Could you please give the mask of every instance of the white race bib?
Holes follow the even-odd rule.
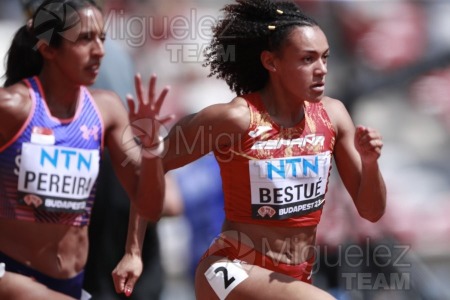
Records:
[[[280,220],[300,216],[312,212],[321,208],[323,204],[328,180],[328,176],[331,163],[331,152],[319,153],[321,154],[294,157],[276,158],[268,160],[257,160],[249,161],[249,168],[251,191],[251,196],[252,216],[256,219],[271,219]]]
[[[99,170],[99,149],[91,150],[73,148],[58,146],[40,145],[29,143],[23,143],[19,173],[18,190],[23,196],[19,201],[21,204],[32,205],[38,208],[50,211],[67,212],[80,212],[85,209],[87,200],[95,183]]]

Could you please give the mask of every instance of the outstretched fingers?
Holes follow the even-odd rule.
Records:
[[[159,96],[156,102],[154,103],[153,108],[156,113],[159,114],[163,103],[164,103],[166,97],[171,87],[167,86],[165,87],[164,87]]]
[[[129,102],[133,100],[131,96],[127,96],[127,100],[130,107],[130,112],[132,108],[139,117],[144,118],[145,117],[160,121],[161,120],[169,120],[174,118],[169,116],[161,117],[159,116],[162,106],[170,89],[169,86],[164,87],[156,99],[156,83],[157,77],[154,73],[150,79],[147,93],[145,93],[145,90],[142,84],[142,79],[139,73],[135,75],[135,84],[136,94],[138,99],[138,103]]]
[[[158,120],[161,124],[165,124],[174,119],[176,115],[174,114],[169,114],[169,115],[159,118]]]
[[[127,105],[128,103],[129,113],[131,115],[135,115],[136,113],[136,108],[134,99],[132,95],[131,94],[127,94],[126,97]]]
[[[150,106],[151,105],[153,105],[155,96],[156,80],[157,78],[155,74],[152,74],[149,81],[148,98]]]
[[[144,95],[144,89],[142,85],[142,81],[141,76],[139,73],[135,75],[135,89],[138,100],[139,105],[144,105],[148,103],[145,98]]]

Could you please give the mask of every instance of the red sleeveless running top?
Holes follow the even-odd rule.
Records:
[[[304,102],[304,119],[291,128],[283,128],[272,121],[262,102],[260,94],[254,93],[242,96],[246,101],[250,110],[250,125],[238,144],[231,147],[227,152],[216,150],[215,155],[220,167],[224,194],[226,219],[232,221],[277,226],[294,227],[313,226],[319,223],[325,198],[331,167],[331,159],[335,142],[336,134],[328,115],[321,102]]]

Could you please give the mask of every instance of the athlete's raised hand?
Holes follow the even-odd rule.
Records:
[[[174,115],[160,116],[160,112],[166,96],[169,90],[169,86],[165,86],[157,98],[156,95],[156,81],[157,77],[154,73],[150,79],[148,88],[146,93],[142,83],[141,74],[135,74],[135,87],[137,99],[137,103],[131,95],[126,96],[129,108],[129,120],[133,130],[133,134],[138,137],[145,148],[152,148],[156,146],[160,143],[160,136],[159,132],[162,125],[174,118]]]

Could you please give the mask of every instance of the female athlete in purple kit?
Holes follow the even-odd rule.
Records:
[[[82,294],[83,269],[86,262],[88,250],[88,225],[95,192],[95,185],[104,146],[108,147],[115,170],[132,203],[126,252],[132,263],[122,265],[124,270],[138,274],[143,269],[139,260],[132,260],[133,255],[140,258],[140,248],[130,246],[132,241],[140,238],[148,221],[158,221],[161,212],[164,190],[152,189],[147,180],[158,182],[157,170],[162,168],[162,162],[148,155],[141,159],[141,149],[134,141],[132,131],[128,130],[129,120],[126,110],[118,96],[112,92],[101,90],[90,90],[86,87],[94,83],[104,54],[103,42],[105,37],[102,13],[92,0],[47,0],[37,9],[31,20],[16,33],[8,54],[5,87],[0,89],[0,262],[6,269],[0,280],[0,299],[80,299]],[[136,111],[130,112],[145,118],[154,118],[156,111],[142,104]],[[152,77],[150,94],[153,96],[156,77]],[[162,102],[168,90],[164,89],[157,100]]]

